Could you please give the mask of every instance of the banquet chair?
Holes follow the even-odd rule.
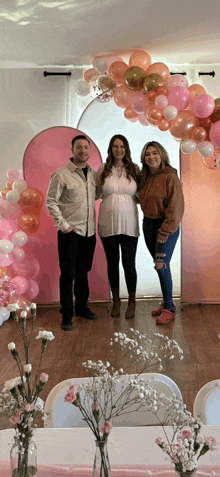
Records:
[[[46,400],[44,410],[44,415],[46,419],[44,422],[44,427],[52,428],[87,427],[88,425],[84,420],[79,408],[71,404],[64,402],[64,398],[69,387],[74,384],[79,385],[85,383],[89,383],[91,378],[76,378],[65,380],[56,385],[50,392]],[[113,426],[120,426],[127,427],[147,425],[158,425],[159,421],[151,412],[147,412],[144,408],[142,411],[135,411],[135,404],[129,408],[129,412],[120,415],[111,419]],[[154,389],[160,393],[164,394],[168,397],[175,395],[182,402],[182,396],[178,387],[174,381],[165,375],[158,373],[148,373],[140,375],[143,380],[151,380]],[[116,392],[119,393],[122,389],[123,383],[134,377],[134,375],[119,376],[119,382],[116,387]],[[161,420],[164,412],[164,411],[161,409],[158,414]],[[83,399],[83,390],[81,396]],[[133,407],[134,412],[131,412]]]
[[[209,382],[202,387],[196,395],[193,407],[193,414],[194,418],[199,418],[203,424],[210,425],[220,425],[220,380],[214,380]]]

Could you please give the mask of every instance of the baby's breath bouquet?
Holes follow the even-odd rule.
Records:
[[[16,305],[10,305],[10,311],[22,337],[24,346],[25,364],[23,363],[19,353],[14,342],[8,343],[8,348],[17,364],[20,375],[5,382],[0,398],[0,413],[8,415],[10,422],[15,426],[16,454],[11,456],[11,462],[14,477],[27,477],[36,475],[37,469],[31,468],[28,455],[30,443],[35,425],[34,422],[37,410],[43,413],[44,407],[44,403],[39,396],[49,378],[48,374],[39,372],[43,355],[47,346],[48,342],[54,339],[52,332],[48,331],[40,331],[35,339],[41,339],[41,352],[36,374],[32,380],[32,366],[29,360],[29,350],[31,339],[34,329],[34,325],[36,318],[36,303],[31,303],[31,328],[29,337],[27,336],[26,327],[26,321],[27,313],[22,311],[19,319]]]
[[[111,354],[110,362],[104,363],[100,360],[96,362],[89,360],[83,364],[89,374],[93,374],[88,383],[77,386],[72,383],[65,397],[65,401],[79,408],[84,419],[94,434],[99,447],[100,452],[96,458],[97,461],[99,454],[101,459],[100,468],[100,476],[110,477],[110,469],[108,458],[104,453],[104,442],[106,442],[113,426],[112,422],[124,414],[128,414],[132,412],[146,412],[146,407],[143,403],[142,394],[142,389],[148,389],[149,394],[153,392],[153,386],[151,382],[142,379],[141,374],[156,368],[162,371],[164,362],[172,360],[176,357],[183,360],[183,352],[176,341],[170,340],[162,334],[154,333],[150,336],[142,334],[136,330],[130,328],[130,337],[123,333],[114,333],[114,337],[110,340]],[[97,472],[95,469],[93,475],[99,475]],[[135,369],[136,373],[130,374]]]

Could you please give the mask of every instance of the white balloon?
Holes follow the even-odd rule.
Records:
[[[197,144],[197,149],[201,156],[206,157],[211,157],[213,155],[214,151],[214,147],[212,143],[208,141],[203,141]]]
[[[76,91],[79,96],[87,96],[90,92],[90,86],[86,81],[82,80],[83,81],[78,81],[76,85]]]
[[[83,78],[83,69],[81,68],[73,68],[71,71],[71,79],[75,80],[79,80]]]
[[[28,237],[26,233],[21,231],[17,231],[19,232],[15,232],[12,238],[12,243],[17,247],[23,246],[27,243]]]
[[[216,164],[219,169],[220,169],[220,154],[219,154],[216,159]]]
[[[3,318],[0,313],[0,327],[3,323]]]
[[[5,307],[1,307],[0,310],[0,317],[4,320],[2,321],[6,321],[10,316],[10,311],[7,311],[9,310]]]
[[[172,120],[176,118],[178,114],[178,111],[176,107],[170,105],[166,107],[163,112],[164,116],[167,120]]]
[[[14,181],[12,185],[12,189],[15,190],[16,190],[20,193],[24,191],[26,188],[27,190],[27,182],[25,180],[21,179]]]
[[[183,141],[182,140],[181,147],[181,151],[185,154],[190,154],[194,152],[196,148],[197,144],[196,142],[190,139],[188,139]]]
[[[100,74],[104,74],[107,71],[108,67],[108,63],[106,59],[104,58],[98,58],[94,61],[93,65],[94,69]]]
[[[0,239],[0,253],[4,254],[8,254],[9,253],[13,250],[14,246],[12,242],[6,239],[2,239],[1,241]]]
[[[20,199],[20,195],[18,191],[16,190],[10,190],[6,195],[6,200],[7,198],[8,202],[13,203],[17,203]]]
[[[13,257],[18,261],[22,261],[25,257],[25,252],[22,248],[18,247],[15,246],[12,252]]]

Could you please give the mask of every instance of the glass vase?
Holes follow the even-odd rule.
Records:
[[[96,451],[94,461],[93,472],[92,477],[111,477],[111,472],[107,448],[107,440],[103,440],[105,441],[96,441]]]
[[[181,471],[178,471],[175,467],[175,476],[178,477],[195,477],[196,475],[197,468],[196,468],[192,470],[186,470],[185,472]]]
[[[37,476],[37,448],[34,442],[27,439],[22,439],[22,440],[15,436],[15,441],[11,449],[10,455],[11,467],[11,477],[32,477]]]

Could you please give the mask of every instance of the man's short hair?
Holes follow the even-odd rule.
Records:
[[[78,140],[82,140],[80,139],[85,140],[89,143],[90,146],[90,140],[84,135],[78,135],[74,137],[72,141],[72,147],[73,149],[75,142]]]

